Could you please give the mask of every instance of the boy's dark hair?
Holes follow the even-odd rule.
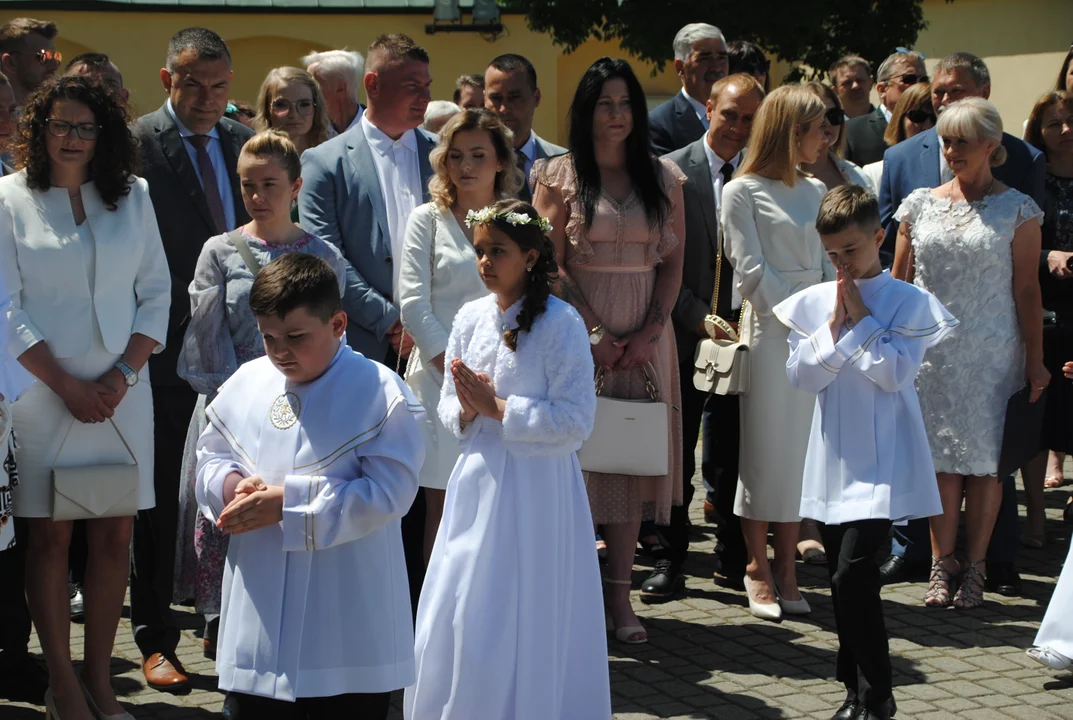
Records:
[[[342,310],[338,279],[330,265],[316,256],[297,252],[284,255],[265,266],[257,276],[250,291],[249,304],[254,316],[275,316],[281,319],[298,308],[304,308],[311,314],[327,323],[336,312]]]
[[[839,233],[851,225],[855,225],[866,231],[873,231],[881,226],[878,200],[872,192],[860,186],[847,184],[835,188],[827,192],[821,201],[816,222],[816,229],[820,235]]]

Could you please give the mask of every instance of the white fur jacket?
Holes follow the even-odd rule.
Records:
[[[509,350],[503,338],[504,332],[515,327],[521,301],[502,313],[493,294],[465,304],[454,319],[446,351],[447,370],[438,411],[441,423],[466,443],[487,419],[479,415],[476,422],[462,431],[459,422],[461,408],[450,369],[451,360],[459,357],[476,373],[484,373],[490,377],[498,397],[506,400],[502,429],[503,439],[510,452],[524,456],[565,454],[576,451],[591,433],[595,419],[596,403],[593,363],[586,328],[581,318],[571,306],[555,297],[549,297],[545,312],[539,316],[530,331],[519,333],[516,353]]]

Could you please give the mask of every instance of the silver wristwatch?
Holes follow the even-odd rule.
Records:
[[[590,330],[588,334],[590,345],[595,346],[600,343],[606,333],[605,328],[601,325],[598,326]]]
[[[121,360],[115,363],[114,367],[120,371],[124,377],[125,384],[128,388],[134,386],[138,383],[139,379],[138,373],[128,364]]]

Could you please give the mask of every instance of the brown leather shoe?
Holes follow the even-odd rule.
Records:
[[[710,524],[716,524],[717,520],[716,512],[713,505],[709,500],[705,499],[703,505],[703,509],[705,521]]]
[[[159,653],[155,653],[144,660],[142,669],[147,683],[151,688],[159,690],[172,691],[185,689],[188,683],[188,678],[177,658],[170,659]]]
[[[217,652],[217,645],[215,639],[207,638],[203,638],[203,653],[205,658],[215,660]]]

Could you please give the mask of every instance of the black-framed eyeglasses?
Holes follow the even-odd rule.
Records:
[[[914,73],[906,73],[901,75],[893,76],[890,80],[898,80],[906,85],[914,85],[920,82],[929,82],[929,77],[926,75],[918,75]]]
[[[914,109],[906,112],[905,116],[912,122],[916,124],[922,124],[926,122],[930,119],[934,125],[938,117],[934,113],[921,109]]]
[[[316,104],[314,100],[310,99],[303,99],[293,103],[283,98],[277,98],[271,104],[271,109],[274,114],[281,115],[288,114],[293,108],[298,115],[303,116],[311,115],[314,111]]]
[[[824,115],[826,122],[833,126],[838,126],[842,125],[845,119],[844,112],[836,107],[827,110]]]
[[[94,140],[98,138],[100,131],[100,126],[94,123],[84,123],[74,124],[55,118],[48,118],[46,121],[46,126],[50,135],[63,138],[68,136],[73,130],[82,140]]]
[[[58,64],[62,62],[63,54],[59,51],[55,50],[41,49],[33,53],[34,56],[42,66],[49,63],[49,62],[54,61]],[[8,52],[8,54],[22,54],[23,51],[13,50]]]

